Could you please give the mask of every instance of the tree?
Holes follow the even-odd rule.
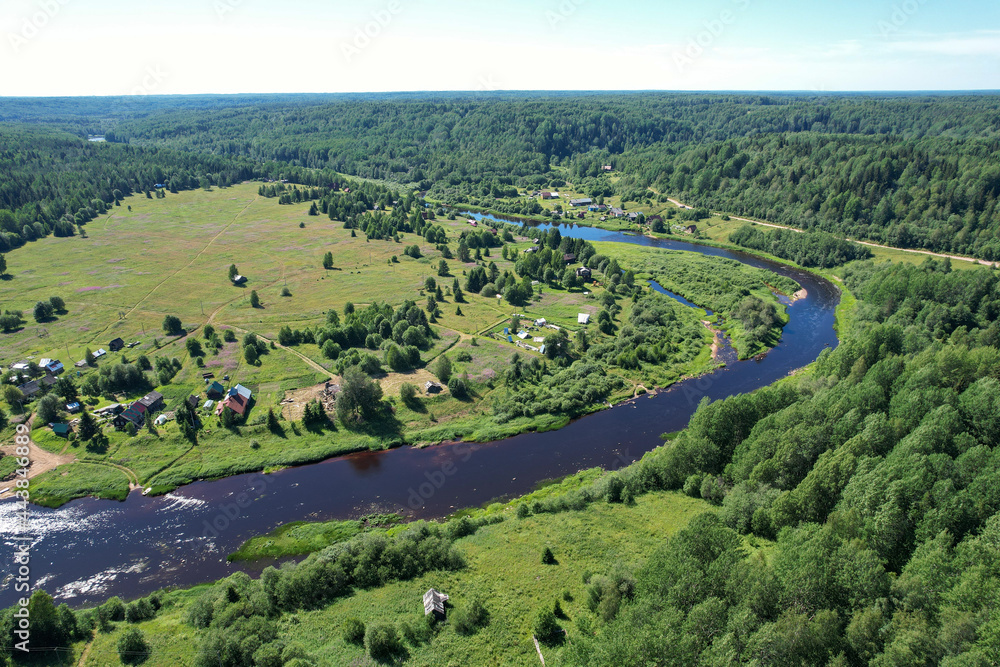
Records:
[[[563,274],[562,279],[562,284],[567,290],[575,288],[577,285],[577,277],[575,271],[571,268],[566,268]]]
[[[553,553],[550,547],[546,546],[543,550],[541,560],[542,564],[555,564],[556,561]]]
[[[187,350],[190,356],[195,357],[203,356],[203,352],[201,344],[196,338],[187,338],[185,345]]]
[[[205,324],[203,331],[203,335],[206,340],[211,339],[215,332],[215,328],[210,324]]]
[[[22,391],[17,387],[13,385],[3,385],[0,391],[5,402],[12,406],[19,406],[23,403],[24,395]]]
[[[54,309],[50,303],[40,301],[34,306],[33,313],[34,319],[38,322],[44,322],[52,318]]]
[[[84,361],[85,360],[88,366],[94,366],[96,363],[96,359],[94,356],[92,351],[88,348],[85,351]]]
[[[235,264],[230,265],[228,273],[230,281],[233,281],[238,274],[239,276],[239,272]]]
[[[445,277],[449,275],[449,268],[445,260],[441,259],[439,263],[437,268],[437,272],[438,276]]]
[[[0,254],[0,277],[6,275],[7,262],[5,256],[2,254]]]
[[[274,432],[278,432],[282,430],[278,419],[272,408],[269,408],[267,418],[267,426],[270,431]]]
[[[140,664],[146,661],[149,655],[149,648],[147,643],[141,630],[134,626],[126,629],[117,642],[117,652],[122,663],[127,664]]]
[[[61,313],[65,312],[65,302],[61,297],[57,296],[53,296],[48,300],[54,311]]]
[[[37,416],[40,422],[44,424],[52,423],[58,420],[61,403],[59,397],[54,394],[49,394],[38,400],[37,412]]]
[[[443,383],[447,383],[451,377],[452,373],[452,365],[449,358],[443,354],[436,360],[432,373]]]
[[[55,389],[58,395],[62,396],[67,402],[74,402],[78,397],[78,393],[77,388],[72,379],[68,377],[63,377],[56,382]]]
[[[245,345],[243,349],[244,358],[248,364],[254,365],[258,362],[259,354],[256,345]]]
[[[250,296],[250,304],[252,308],[260,308],[261,306],[259,297],[256,290],[252,290]]]
[[[400,389],[400,396],[404,403],[408,405],[413,402],[416,398],[417,389],[416,386],[410,383],[403,383]]]
[[[333,257],[332,252],[327,251],[324,256],[322,263],[324,269],[329,270],[333,268]]]
[[[84,410],[81,415],[77,429],[78,437],[83,441],[88,441],[100,432],[100,428],[96,420],[88,411]]]
[[[373,380],[357,366],[352,366],[344,370],[340,393],[337,397],[335,405],[337,417],[342,423],[358,422],[366,420],[376,415],[381,407],[382,390],[379,384]]]
[[[162,328],[167,335],[179,336],[184,333],[181,320],[177,317],[172,315],[166,315],[163,321]]]

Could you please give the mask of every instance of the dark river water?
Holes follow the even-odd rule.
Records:
[[[160,498],[133,493],[125,502],[90,499],[76,500],[56,510],[30,507],[30,531],[33,536],[31,572],[32,583],[77,608],[115,596],[131,599],[166,586],[183,586],[219,579],[236,570],[225,558],[247,538],[291,521],[348,518],[375,511],[399,511],[415,517],[440,517],[460,508],[529,492],[538,482],[597,466],[612,469],[629,464],[661,443],[660,434],[683,429],[703,396],[714,400],[760,388],[815,360],[824,348],[837,346],[833,317],[840,293],[834,285],[815,276],[744,254],[676,241],[663,241],[585,227],[560,227],[561,234],[596,241],[615,241],[730,258],[795,278],[809,295],[789,306],[790,320],[778,346],[763,359],[738,362],[728,355],[726,368],[577,420],[559,431],[526,434],[486,444],[457,443],[422,449],[407,448],[350,455],[267,475],[253,474],[191,484]],[[0,609],[16,601],[11,580],[19,506],[8,500],[0,504],[0,534],[4,545],[0,562]]]

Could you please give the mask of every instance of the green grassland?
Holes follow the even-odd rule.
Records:
[[[709,504],[677,493],[650,493],[637,498],[633,505],[596,502],[581,510],[516,517],[516,505],[550,499],[599,478],[603,471],[586,471],[508,504],[472,513],[502,515],[502,520],[454,542],[467,565],[456,571],[434,571],[414,579],[359,591],[322,607],[284,615],[279,620],[280,634],[286,643],[300,645],[316,665],[370,664],[363,648],[341,638],[346,619],[357,618],[369,626],[376,623],[423,625],[422,593],[432,587],[449,594],[450,615],[476,598],[485,601],[490,622],[471,636],[458,633],[450,620],[441,625],[430,641],[407,645],[406,664],[415,667],[450,665],[537,665],[537,656],[531,637],[536,610],[559,602],[566,615],[558,623],[572,635],[596,618],[587,605],[587,582],[592,574],[604,574],[617,567],[634,568],[642,563],[650,552],[699,513],[712,510]],[[137,623],[151,649],[147,667],[193,665],[203,633],[185,622],[191,605],[208,587],[202,587],[168,593],[155,619]],[[92,664],[118,665],[114,651],[119,636],[129,625],[121,622],[111,633],[98,633],[91,647]],[[561,665],[559,647],[543,647],[547,664]],[[279,529],[288,532],[325,529],[325,524],[299,524]],[[541,555],[545,546],[553,549],[556,564],[542,564]]]
[[[203,426],[196,445],[184,438],[175,422],[142,430],[135,438],[105,426],[107,441],[98,446],[60,438],[36,422],[33,440],[49,452],[74,456],[83,465],[60,467],[38,478],[38,500],[51,505],[86,494],[119,499],[132,483],[159,494],[191,481],[318,461],[340,454],[407,443],[424,444],[456,439],[491,440],[530,430],[556,429],[568,422],[568,415],[542,414],[496,423],[491,408],[502,375],[514,354],[544,361],[540,354],[511,345],[500,333],[515,312],[525,320],[543,318],[573,335],[580,329],[578,313],[591,314],[590,341],[614,340],[593,325],[603,287],[592,284],[574,288],[538,284],[534,298],[518,309],[500,300],[469,293],[457,304],[450,286],[477,264],[448,260],[449,276],[437,275],[441,252],[416,234],[401,234],[400,242],[370,240],[323,216],[309,216],[305,205],[279,205],[277,199],[258,196],[256,182],[231,187],[167,194],[165,199],[129,197],[107,215],[86,225],[86,238],[46,238],[7,254],[10,279],[0,282],[0,298],[5,308],[22,310],[29,321],[20,331],[0,335],[0,362],[5,366],[24,359],[59,358],[67,365],[66,375],[80,381],[98,369],[72,366],[87,350],[108,349],[110,340],[119,336],[136,345],[98,360],[99,367],[144,355],[154,364],[160,358],[178,360],[181,369],[168,384],[157,386],[170,412],[191,394],[197,397]],[[408,299],[424,305],[426,278],[434,277],[445,291],[430,347],[421,354],[424,365],[447,353],[457,376],[467,378],[471,396],[459,400],[445,391],[408,405],[399,400],[399,388],[407,381],[420,388],[432,377],[425,369],[378,378],[394,413],[385,425],[349,429],[338,423],[312,430],[285,419],[277,432],[264,425],[268,408],[280,412],[286,395],[335,378],[335,364],[315,345],[271,346],[256,365],[246,364],[237,341],[215,349],[205,345],[201,327],[210,323],[220,336],[230,329],[239,339],[249,331],[273,342],[282,326],[300,329],[323,326],[328,310],[341,312],[349,301],[359,308],[378,301],[397,306]],[[715,367],[707,346],[713,338],[706,328],[699,333],[701,350],[681,362],[608,369],[624,382],[607,400],[612,403]],[[255,403],[245,425],[226,430],[203,408],[206,371],[228,386],[240,383],[254,391]],[[62,296],[67,310],[44,324],[30,321],[34,303]],[[81,397],[89,410],[138,398],[145,392],[99,397]],[[640,256],[630,248],[610,245],[603,251],[626,267]],[[452,244],[468,226],[464,219],[438,220]],[[165,315],[179,316],[186,332],[182,337],[166,336],[161,327]],[[512,273],[515,266],[495,248],[482,259]],[[189,338],[199,339],[207,351],[201,359],[191,358],[185,344]],[[627,322],[634,304],[621,298],[615,328]],[[670,302],[678,318],[695,323],[699,312]],[[234,286],[227,277],[230,263],[249,279],[246,285]],[[511,245],[519,254],[533,243],[519,235]],[[420,245],[419,260],[402,254],[404,246]],[[325,271],[321,261],[325,252],[332,252],[335,268]],[[257,291],[263,307],[250,307],[250,290]],[[84,473],[103,464],[96,478]]]

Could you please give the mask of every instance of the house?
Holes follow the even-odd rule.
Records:
[[[579,199],[574,199],[570,200],[570,206],[577,207],[588,206],[592,204],[593,200],[589,198],[581,198]]]
[[[161,410],[164,406],[163,399],[163,395],[156,391],[152,391],[136,402],[144,407],[146,411],[151,413]]]
[[[591,204],[593,205],[588,206],[588,211],[591,212],[597,212],[600,210],[598,206],[599,205],[595,205]]]
[[[571,263],[575,261],[577,256],[573,253],[566,253],[568,254],[564,254],[563,260],[567,263]]]
[[[233,277],[232,281],[234,285],[240,285],[246,283],[247,279],[246,277],[238,274]]]
[[[115,352],[119,351],[125,347],[125,343],[121,337],[113,339],[109,344],[110,351]]]
[[[15,372],[27,374],[30,370],[30,366],[28,362],[19,362],[12,364],[10,368]]]
[[[551,199],[552,197],[552,193],[548,191],[542,191],[540,194],[541,199],[546,200]]]
[[[589,279],[592,277],[592,272],[590,268],[584,267],[579,267],[576,271],[576,275],[578,278]]]
[[[39,382],[46,385],[46,386],[51,387],[55,385],[58,381],[54,376],[50,375],[46,375],[40,378]]]
[[[125,429],[130,423],[138,429],[145,423],[145,407],[137,403],[115,416],[112,422],[116,429]]]
[[[523,340],[527,339],[529,335],[528,332],[524,331],[520,331],[519,333],[518,331],[517,337],[522,340]]]
[[[216,399],[220,398],[224,395],[225,391],[223,385],[216,381],[211,383],[211,384],[206,391],[206,393],[209,398]]]
[[[696,234],[697,232],[697,226],[695,225],[689,225],[689,226],[683,228],[684,233],[692,234]]]
[[[96,360],[96,358],[100,358],[106,355],[107,351],[102,348],[99,348],[96,352],[92,353]]]
[[[197,396],[191,395],[186,400],[188,404],[192,409],[196,409],[199,402],[199,398]]]
[[[540,327],[544,326],[548,323],[547,322],[545,318],[540,318],[534,321],[534,323],[536,327]]]
[[[613,171],[613,169],[612,165],[603,165],[602,168],[603,171]]]
[[[579,219],[583,219],[585,218],[585,214],[583,212],[579,212],[576,217]]]
[[[62,437],[67,437],[71,431],[69,425],[60,423],[50,423],[49,426],[55,435]]]
[[[80,402],[71,402],[66,405],[66,409],[69,413],[74,414],[80,412],[82,408]]]
[[[629,220],[634,222],[638,220],[639,216],[639,214],[635,212],[631,212],[633,213],[628,213],[627,216],[628,220]]]
[[[625,211],[622,209],[617,207],[613,207],[609,210],[612,217],[619,218],[623,217],[625,215]]]
[[[578,313],[578,324],[588,325],[590,319],[590,315],[586,313]]]
[[[524,250],[524,253],[529,254],[536,252],[537,252],[538,248],[537,246],[533,246]]]
[[[663,222],[664,220],[662,216],[658,215],[652,215],[647,218],[647,221],[650,223],[657,221]]]
[[[230,389],[225,399],[218,403],[215,411],[217,415],[221,414],[227,407],[241,416],[245,415],[251,401],[252,396],[252,392],[244,386],[237,384],[234,388]]]
[[[38,393],[39,389],[38,381],[32,380],[28,382],[18,386],[18,388],[27,399],[33,396]]]
[[[444,620],[446,613],[446,607],[445,602],[449,601],[449,596],[441,593],[432,588],[423,595],[423,604],[426,617],[432,613],[440,620]]]
[[[442,385],[432,381],[425,382],[425,393],[430,394],[435,394],[441,392],[443,388]]]
[[[39,366],[48,373],[52,375],[57,375],[64,370],[63,364],[59,360],[55,359],[44,358],[40,360]]]

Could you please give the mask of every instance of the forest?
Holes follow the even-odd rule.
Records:
[[[159,182],[183,188],[225,184],[260,175],[315,186],[330,185],[341,174],[407,185],[449,202],[488,203],[498,211],[526,215],[538,212],[537,202],[517,198],[518,190],[560,186],[570,180],[580,193],[639,201],[665,192],[698,206],[904,247],[968,254],[987,259],[1000,259],[998,132],[1000,117],[993,96],[632,94],[550,94],[333,96],[202,96],[105,101],[87,100],[75,106],[57,98],[37,105],[21,100],[0,101],[0,118],[7,120],[0,171],[5,183],[0,205],[17,215],[4,232],[19,235],[36,221],[51,232],[60,218],[74,223],[116,200],[113,192],[147,191]],[[38,184],[28,177],[40,167],[69,156],[76,166]],[[107,139],[98,146],[85,146],[82,138],[99,133]],[[619,177],[609,178],[602,166],[612,166]],[[28,120],[49,130],[25,129]],[[17,148],[31,140],[32,151]]]

